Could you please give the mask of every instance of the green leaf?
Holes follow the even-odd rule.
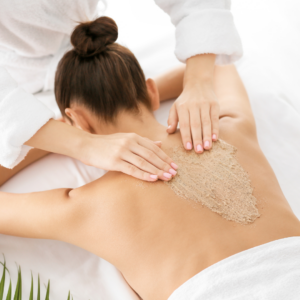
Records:
[[[21,300],[22,298],[22,285],[21,274],[21,270],[19,266],[18,271],[18,278],[15,290],[15,292],[13,300]]]
[[[5,266],[6,271],[9,273],[9,271],[7,267]],[[0,262],[0,265],[1,263],[4,267],[4,263]]]
[[[30,291],[29,300],[33,300],[33,280],[32,271],[31,274],[31,287]]]
[[[3,300],[4,290],[5,283],[6,267],[6,262],[4,259],[3,270],[2,277],[0,283],[0,300]]]
[[[70,300],[70,291],[69,291],[67,300]]]
[[[19,299],[17,300],[22,300],[22,282],[21,269],[19,265],[19,270],[20,282],[20,286]]]
[[[49,300],[50,290],[50,280],[48,280],[47,290],[45,298],[45,300]]]
[[[37,296],[37,300],[40,300],[40,277],[38,273],[38,287]]]
[[[9,288],[7,293],[6,300],[11,300],[12,293],[12,289],[11,280],[10,281]]]

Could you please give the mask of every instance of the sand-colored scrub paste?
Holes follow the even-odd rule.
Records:
[[[173,149],[172,159],[179,165],[178,174],[170,181],[165,183],[179,196],[186,199],[192,200],[203,205],[228,220],[243,224],[248,224],[254,222],[260,215],[256,206],[257,201],[253,194],[250,179],[247,173],[238,162],[236,158],[236,148],[221,140],[213,143],[212,149],[200,155],[192,151],[187,151],[182,147],[177,147]]]

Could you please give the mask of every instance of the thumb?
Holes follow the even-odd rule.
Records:
[[[178,116],[176,108],[175,103],[174,103],[171,108],[169,113],[168,124],[169,125],[167,131],[170,134],[175,132],[177,128],[178,120]]]

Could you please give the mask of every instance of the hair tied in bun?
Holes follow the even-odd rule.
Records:
[[[91,57],[99,54],[107,50],[107,46],[114,43],[117,39],[118,35],[118,28],[114,20],[108,17],[100,17],[93,21],[89,22],[82,23],[76,26],[71,36],[71,42],[77,54],[83,57]]]

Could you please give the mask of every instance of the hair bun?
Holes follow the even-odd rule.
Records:
[[[75,50],[80,56],[85,57],[90,57],[101,53],[106,50],[107,46],[114,43],[117,39],[118,35],[118,28],[114,20],[108,17],[100,17],[93,21],[89,22],[82,23],[76,26],[71,36],[71,42]]]

